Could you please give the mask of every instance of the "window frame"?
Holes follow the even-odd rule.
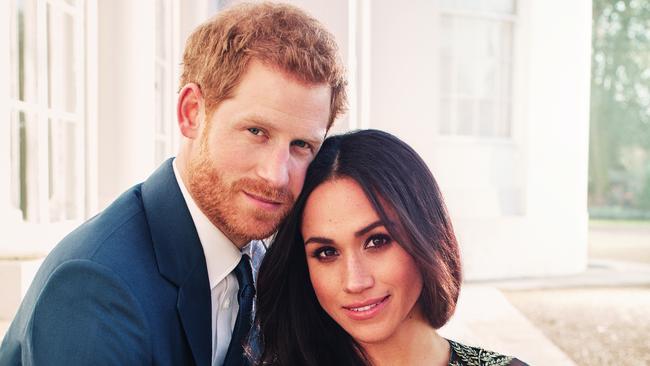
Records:
[[[480,126],[476,125],[471,134],[447,133],[441,132],[441,124],[443,99],[451,99],[453,93],[444,93],[440,81],[433,94],[435,111],[434,120],[436,125],[434,138],[445,143],[462,143],[515,146],[522,144],[523,130],[520,124],[523,111],[521,96],[523,90],[521,70],[522,61],[525,56],[522,51],[521,43],[524,36],[524,19],[527,5],[525,0],[514,0],[514,14],[499,13],[491,11],[451,8],[439,5],[437,9],[436,20],[438,24],[437,28],[441,30],[441,23],[444,16],[457,16],[471,18],[477,18],[481,20],[504,21],[511,22],[512,26],[510,72],[510,88],[509,107],[506,111],[509,115],[509,136],[481,136],[479,132]],[[440,57],[438,56],[435,67],[440,77],[443,72]],[[440,31],[433,39],[441,47]],[[452,127],[457,129],[458,122],[453,120],[449,122]],[[454,106],[449,106],[449,112],[455,114]],[[491,126],[494,131],[496,124],[504,122],[495,119],[495,126]],[[480,117],[474,116],[474,125],[478,122]],[[472,100],[479,101],[480,97],[474,96]],[[475,109],[479,106],[473,106],[473,113],[477,113]],[[451,66],[455,69],[455,64],[452,59]]]
[[[88,215],[96,210],[97,200],[96,155],[97,87],[97,0],[78,0],[75,5],[63,0],[36,0],[36,59],[37,98],[34,103],[17,100],[11,93],[9,81],[12,77],[10,52],[3,52],[0,58],[0,80],[7,80],[0,89],[0,111],[8,118],[23,111],[36,114],[39,147],[37,188],[39,193],[39,220],[35,222],[23,219],[23,211],[12,203],[12,163],[10,154],[5,154],[0,160],[0,189],[3,193],[0,199],[0,218],[10,229],[0,245],[0,257],[23,258],[35,258],[47,254],[60,239],[86,219]],[[50,176],[49,163],[50,157],[49,144],[50,122],[54,124],[74,123],[74,146],[76,183],[74,218],[55,221],[50,220]],[[72,19],[74,58],[75,89],[74,94],[76,107],[74,112],[66,112],[63,107],[51,105],[48,99],[48,69],[54,62],[55,52],[48,56],[48,41],[51,47],[57,47],[57,31],[48,36],[47,16],[50,8],[50,19],[57,15],[63,18],[69,15]],[[9,28],[12,11],[16,9],[14,2],[3,2],[0,6],[1,19]],[[11,147],[11,124],[6,124],[0,140],[0,147],[8,151]],[[12,32],[7,32],[1,37],[0,46],[6,50],[10,48]],[[51,70],[52,77],[57,77],[57,70]],[[62,64],[67,59],[63,57],[57,60]],[[62,188],[69,183],[64,179]]]

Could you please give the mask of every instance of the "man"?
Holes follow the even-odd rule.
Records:
[[[272,235],[301,190],[306,170],[345,102],[344,79],[332,36],[315,20],[292,6],[265,4],[234,6],[198,28],[189,38],[185,49],[177,112],[178,123],[183,139],[177,158],[164,163],[149,179],[124,193],[113,204],[66,237],[45,260],[25,298],[0,348],[0,365],[56,365],[160,365],[239,365],[244,363],[242,344],[250,326],[253,287],[249,256],[256,257],[255,241]]]

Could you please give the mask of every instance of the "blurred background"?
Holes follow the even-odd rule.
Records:
[[[650,365],[650,226],[650,2],[643,0],[413,0],[397,3],[386,0],[288,0],[322,21],[335,36],[349,73],[349,112],[335,123],[333,134],[364,127],[386,130],[410,143],[430,166],[445,196],[462,250],[466,281],[455,317],[442,331],[445,336],[512,354],[535,365]],[[5,0],[0,8],[0,112],[4,117],[0,137],[0,223],[0,337],[4,332],[42,259],[65,234],[101,210],[127,188],[145,179],[162,161],[174,155],[178,145],[175,107],[183,45],[193,28],[236,0]]]

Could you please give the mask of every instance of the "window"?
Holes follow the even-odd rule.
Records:
[[[441,135],[468,136],[487,138],[512,138],[513,47],[516,18],[516,0],[440,0],[441,9],[440,30],[440,76],[440,113],[438,131]]]
[[[24,221],[35,223],[50,223],[82,219],[85,207],[84,92],[84,43],[83,34],[84,10],[82,1],[68,0],[11,0],[8,5],[10,14],[9,51],[9,81],[10,85],[9,102],[10,166],[10,189],[12,206],[21,212]]]

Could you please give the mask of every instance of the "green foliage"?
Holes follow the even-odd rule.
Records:
[[[593,0],[592,62],[590,136],[589,203],[591,213],[607,207],[644,212],[650,212],[650,0]]]

